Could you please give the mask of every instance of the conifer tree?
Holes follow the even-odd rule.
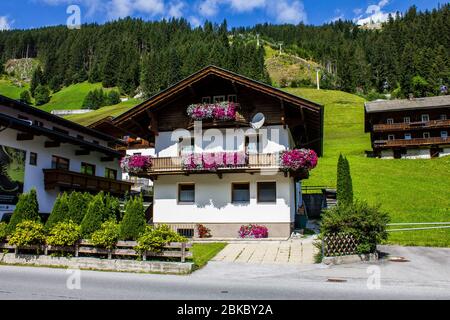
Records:
[[[36,221],[40,221],[39,210],[39,206],[37,198],[37,193],[35,189],[31,189],[28,193],[24,193],[20,195],[14,211],[10,221],[8,225],[8,233],[13,232],[18,224],[23,221],[27,220]]]
[[[46,230],[50,230],[58,223],[67,221],[70,218],[69,213],[69,207],[68,196],[66,192],[59,194],[55,202],[51,213],[45,225]]]
[[[120,239],[127,241],[128,240],[136,240],[145,229],[146,224],[145,215],[142,197],[134,197],[127,201],[125,208],[125,214],[122,221],[120,225]]]

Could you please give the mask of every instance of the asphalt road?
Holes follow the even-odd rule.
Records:
[[[241,300],[264,299],[354,299],[450,299],[450,249],[383,247],[383,251],[407,258],[410,262],[390,262],[386,260],[369,264],[364,263],[329,267],[321,265],[299,266],[275,265],[253,265],[233,263],[213,262],[203,269],[189,276],[179,276],[81,271],[80,282],[74,281],[65,269],[58,269],[0,266],[0,299],[164,299],[178,300],[191,299],[236,299]],[[347,282],[327,282],[329,277],[345,279]],[[80,289],[67,288],[68,278],[71,288],[80,284]],[[367,286],[369,276],[372,276],[369,281],[371,288]],[[377,284],[378,274],[380,280],[378,289]]]

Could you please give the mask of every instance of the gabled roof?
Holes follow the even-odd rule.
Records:
[[[415,110],[431,109],[440,108],[450,108],[450,94],[445,96],[439,96],[433,97],[419,98],[399,100],[380,100],[372,102],[365,103],[365,109],[367,113],[386,112],[392,111]]]
[[[114,119],[114,124],[120,124],[130,118],[148,109],[162,101],[169,98],[181,90],[211,75],[215,75],[261,92],[278,98],[296,105],[300,105],[313,112],[321,114],[322,110],[322,106],[321,105],[306,99],[296,96],[263,83],[251,79],[233,72],[214,66],[208,66],[155,95],[139,105],[133,108]]]
[[[32,115],[63,127],[71,129],[91,136],[108,142],[112,142],[119,145],[124,145],[124,142],[111,136],[90,128],[83,126],[50,113],[34,107],[13,99],[0,95],[0,107],[3,106],[10,107],[20,111],[26,114]]]

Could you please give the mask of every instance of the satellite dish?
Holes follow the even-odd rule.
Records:
[[[252,120],[250,123],[251,127],[254,129],[261,129],[265,122],[265,115],[262,113],[257,113],[252,119]]]

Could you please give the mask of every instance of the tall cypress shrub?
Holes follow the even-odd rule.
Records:
[[[46,230],[51,230],[54,226],[60,222],[62,222],[66,221],[69,217],[69,206],[68,197],[67,193],[63,193],[58,195],[58,196],[55,202],[51,213],[47,222],[45,226]]]
[[[337,169],[337,200],[339,205],[348,205],[353,203],[353,193],[352,180],[350,172],[350,168],[348,160],[341,154],[339,157]]]
[[[23,221],[28,220],[36,221],[40,221],[39,210],[39,206],[37,198],[37,194],[35,189],[31,189],[28,193],[24,193],[19,196],[19,199],[8,226],[8,233],[13,232],[18,224]]]
[[[103,222],[103,218],[105,215],[105,209],[104,196],[103,192],[99,192],[92,200],[89,204],[85,215],[80,225],[81,229],[81,233],[84,238],[88,238],[96,231],[100,229]]]
[[[80,225],[86,213],[89,203],[93,197],[88,193],[72,192],[68,198],[68,217],[76,224]]]
[[[120,225],[120,239],[125,240],[137,240],[138,238],[145,229],[146,224],[144,206],[142,197],[136,197],[127,201],[125,208],[125,214],[123,219]]]

